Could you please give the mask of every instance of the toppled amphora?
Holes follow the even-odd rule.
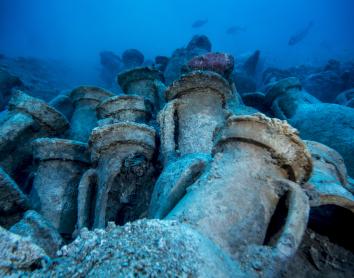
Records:
[[[354,176],[354,146],[353,142],[354,126],[354,109],[346,106],[330,103],[322,103],[309,94],[302,90],[300,80],[294,77],[280,80],[269,87],[266,97],[266,102],[272,105],[272,110],[276,117],[286,120],[300,132],[302,139],[317,141],[334,149],[342,155],[345,161],[349,175]]]
[[[20,91],[15,91],[12,96],[9,102],[8,112],[4,113],[0,120],[0,166],[20,185],[24,184],[27,176],[28,166],[32,161],[32,154],[31,141],[37,138],[55,136],[62,134],[69,126],[68,122],[62,114],[41,100],[32,97]]]
[[[154,181],[153,177],[153,167],[151,163],[155,149],[155,130],[147,125],[130,122],[123,122],[94,128],[89,141],[93,168],[89,169],[82,177],[79,187],[79,195],[78,199],[79,205],[77,229],[84,227],[93,228],[104,228],[108,221],[112,221],[120,224],[130,220],[135,220],[147,210]]]
[[[306,144],[312,156],[314,165],[314,170],[308,184],[310,191],[314,192],[312,203],[311,206],[332,205],[340,206],[354,212],[354,184],[351,184],[350,179],[347,175],[346,167],[342,158],[339,153],[325,145],[312,141],[305,141]]]
[[[47,219],[62,234],[72,235],[77,219],[77,206],[78,186],[82,173],[86,170],[89,165],[89,157],[87,151],[87,145],[77,141],[63,139],[39,138],[33,142],[33,146],[34,158],[40,162],[34,178],[30,197],[33,207]]]
[[[299,185],[307,181],[311,173],[312,167],[311,156],[293,128],[284,122],[268,118],[261,114],[257,114],[253,116],[230,117],[223,128],[216,137],[213,152],[213,159],[209,167],[204,167],[199,176],[193,184],[184,189],[185,195],[168,214],[164,219],[172,219],[189,224],[211,239],[235,258],[257,270],[272,271],[281,267],[283,263],[287,262],[296,251],[307,225],[309,206],[307,197]],[[287,215],[281,231],[270,231],[269,227],[272,217],[280,203],[287,201]],[[264,242],[270,242],[274,232],[279,232],[272,246],[264,246]]]

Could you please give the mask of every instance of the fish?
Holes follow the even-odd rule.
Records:
[[[208,23],[208,19],[203,19],[205,20],[197,20],[192,24],[192,28],[199,28],[203,26]]]
[[[306,28],[305,28],[294,35],[290,37],[288,44],[288,45],[292,46],[297,44],[303,40],[308,34],[310,30],[311,30],[314,25],[314,22],[312,21],[310,21]]]
[[[246,31],[246,27],[242,26],[233,26],[229,27],[226,31],[226,33],[229,35],[233,35],[239,33],[243,31]]]

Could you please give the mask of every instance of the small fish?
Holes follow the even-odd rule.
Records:
[[[208,23],[208,19],[203,19],[205,20],[197,20],[192,24],[192,28],[199,28],[203,26]]]
[[[229,27],[226,31],[226,32],[228,35],[232,35],[237,34],[243,31],[246,31],[246,28],[243,26],[233,26]]]
[[[333,49],[332,45],[328,42],[328,41],[324,40],[320,43],[320,47],[328,51],[332,51]]]
[[[288,45],[292,46],[297,44],[303,40],[308,34],[311,29],[314,25],[314,22],[312,21],[310,21],[306,28],[300,31],[291,37],[290,38],[288,44]]]

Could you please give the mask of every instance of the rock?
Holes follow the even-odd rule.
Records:
[[[335,102],[335,103],[339,104],[353,108],[354,108],[354,88],[347,90],[341,93],[336,97]]]
[[[204,54],[211,51],[211,44],[209,40],[206,36],[194,36],[186,48],[179,48],[174,51],[164,72],[166,83],[168,85],[179,78],[182,73],[183,67],[187,64],[189,60],[196,56]]]
[[[241,72],[236,72],[233,77],[237,91],[242,94],[242,93],[251,92],[255,92],[257,89],[256,80],[255,82],[254,78],[248,76]]]
[[[187,66],[190,70],[202,70],[213,71],[223,76],[224,78],[229,79],[231,73],[232,73],[234,66],[234,59],[232,55],[223,53],[206,53],[206,54],[192,58],[188,63]]]
[[[348,63],[343,63],[341,71],[341,77],[345,85],[345,89],[347,89],[354,88],[354,62],[346,62]]]
[[[169,58],[166,56],[156,56],[155,59],[155,66],[159,71],[164,72],[169,62]]]
[[[324,66],[323,71],[332,71],[337,73],[338,74],[340,73],[341,69],[341,63],[337,60],[333,59],[329,59],[331,60],[328,60],[326,65]]]
[[[142,66],[147,67],[153,67],[154,65],[154,61],[150,59],[148,59],[144,61],[142,65]]]
[[[107,276],[118,277],[222,277],[256,277],[241,270],[240,266],[229,257],[211,241],[198,233],[186,225],[171,221],[147,220],[141,220],[122,226],[116,226],[111,222],[106,230],[98,229],[92,232],[83,229],[77,239],[69,245],[65,246],[57,253],[61,254],[52,268],[31,273],[32,277],[72,277],[78,275],[82,277],[103,277]]]
[[[207,36],[203,35],[195,35],[188,44],[187,46],[187,50],[192,50],[196,48],[203,49],[207,51],[208,52],[210,52],[212,48],[211,42],[209,40]]]
[[[70,66],[61,60],[57,60],[47,59],[48,60],[28,57],[18,57],[14,58],[10,57],[6,57],[1,60],[1,67],[13,76],[17,76],[23,84],[19,89],[34,97],[39,98],[47,102],[59,94],[63,90],[76,84],[83,81],[82,69],[79,74],[73,69],[72,65]]]
[[[344,89],[344,85],[342,80],[336,72],[332,71],[324,71],[319,73],[315,73],[310,75],[302,81],[304,89],[314,96],[320,100],[324,102],[333,102],[337,95]]]
[[[0,225],[6,227],[6,228],[10,226],[20,218],[23,212],[29,208],[29,201],[26,196],[18,186],[4,170],[0,166]]]
[[[0,276],[4,277],[5,276],[14,277],[10,275],[17,277],[21,276],[19,272],[29,271],[41,267],[41,262],[46,260],[47,256],[44,250],[35,244],[30,240],[8,231],[1,227],[0,228]]]
[[[242,66],[243,71],[247,74],[246,75],[253,77],[255,76],[260,58],[260,51],[258,50],[256,50],[244,63]]]
[[[56,251],[63,245],[63,241],[60,235],[56,229],[39,214],[34,211],[30,210],[26,212],[21,220],[10,228],[10,232],[14,233],[27,238],[40,247],[46,252],[49,256],[54,257],[56,256]]]
[[[347,225],[348,221],[352,221],[354,218],[344,214],[339,214],[323,213],[324,209],[322,207],[322,221],[327,223],[327,225],[321,226],[316,212],[311,208],[310,222],[298,251],[281,277],[286,278],[295,278],[312,277],[316,278],[329,277],[353,277],[354,271],[354,258],[352,238],[353,228]]]
[[[128,49],[122,53],[122,59],[124,66],[125,69],[130,69],[136,67],[138,67],[142,65],[144,61],[144,56],[139,50],[135,49]]]
[[[0,111],[4,109],[8,102],[10,98],[11,94],[13,88],[17,88],[19,89],[24,86],[23,85],[22,81],[17,77],[0,68]]]
[[[265,95],[261,92],[245,92],[240,94],[244,104],[264,113],[268,110],[265,104]]]
[[[115,79],[116,75],[121,71],[123,67],[123,63],[120,57],[113,52],[111,51],[103,51],[101,52],[100,53],[100,62],[102,67],[101,72],[101,77],[102,79],[109,88],[113,86]]]

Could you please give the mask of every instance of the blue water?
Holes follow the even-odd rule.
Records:
[[[228,52],[236,57],[259,48],[267,63],[282,66],[291,66],[303,63],[310,64],[319,64],[330,58],[345,60],[354,58],[354,1],[350,0],[224,0],[213,1],[209,0],[174,0],[100,0],[0,0],[0,52],[12,56],[30,56],[57,59],[94,68],[99,60],[98,53],[103,50],[110,50],[119,54],[127,48],[136,48],[142,51],[147,59],[153,59],[157,54],[170,56],[173,50],[186,44],[194,34],[206,34],[213,44],[213,50]],[[310,21],[314,21],[314,26],[303,40],[294,46],[288,46],[289,38],[306,27]],[[207,19],[207,24],[198,28],[192,28],[194,21]],[[240,27],[241,31],[227,35],[227,30],[232,26]]]

